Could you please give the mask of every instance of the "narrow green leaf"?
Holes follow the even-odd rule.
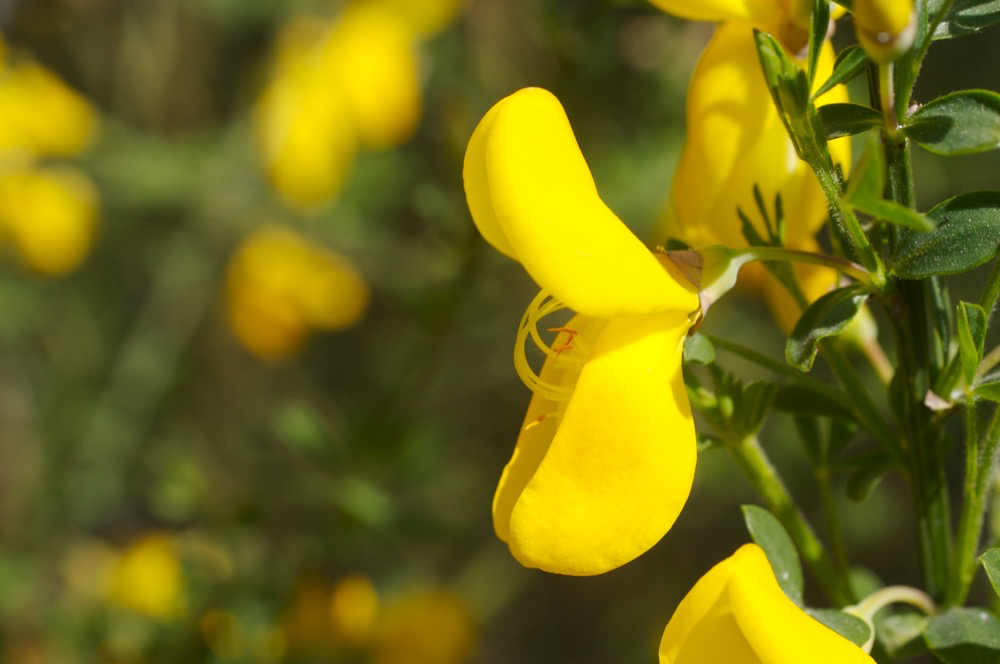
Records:
[[[883,452],[876,452],[865,456],[863,462],[856,462],[856,469],[848,476],[845,489],[848,496],[854,502],[865,502],[871,495],[877,486],[893,467],[893,458]]]
[[[703,334],[699,332],[691,335],[686,338],[683,349],[683,358],[684,362],[693,362],[701,364],[711,364],[715,358],[715,354],[714,347],[709,339]]]
[[[869,107],[857,104],[847,103],[832,103],[817,108],[823,126],[825,137],[831,139],[857,134],[881,126],[883,121],[881,113]]]
[[[979,559],[985,570],[995,593],[1000,597],[1000,547],[994,547],[987,550]]]
[[[965,302],[960,302],[958,309],[958,315],[956,320],[960,353],[963,370],[967,385],[972,385],[982,357],[984,346],[987,323],[987,318],[983,309],[978,305]]]
[[[858,617],[834,609],[810,609],[805,610],[807,614],[858,646],[864,646],[871,634],[870,626]]]
[[[974,388],[973,393],[975,396],[987,399],[996,402],[1000,402],[1000,378],[998,378],[993,380],[979,384]]]
[[[925,633],[925,641],[933,653],[945,664],[996,664],[1000,659],[1000,622],[992,613],[982,608],[962,608],[956,607],[932,618]]]
[[[865,148],[851,172],[844,198],[848,203],[852,203],[856,200],[878,200],[882,198],[884,169],[882,151],[877,141],[869,139],[866,143]]]
[[[904,130],[906,135],[931,152],[944,155],[967,154],[1000,148],[1000,94],[985,90],[964,90],[942,96],[921,107],[911,115]]]
[[[856,315],[867,298],[869,293],[863,285],[855,284],[826,293],[806,309],[795,326],[786,344],[786,362],[802,371],[810,371],[817,352],[817,345],[821,339],[841,333]]]
[[[738,396],[738,436],[743,437],[754,435],[760,430],[771,410],[771,406],[777,389],[777,385],[764,381],[754,381],[742,387]]]
[[[955,0],[948,14],[937,27],[933,36],[935,40],[952,38],[978,32],[1000,21],[1000,0]]]
[[[829,28],[830,12],[829,0],[813,0],[810,24],[807,73],[810,87],[814,80],[822,48],[826,40],[826,35]]]
[[[837,85],[848,82],[856,77],[864,71],[867,57],[863,50],[858,45],[853,45],[844,49],[837,55],[831,75],[816,91],[813,95],[813,99],[817,99]]]
[[[962,273],[987,262],[995,256],[1000,248],[1000,191],[984,191],[962,194],[942,202],[927,213],[928,217],[938,223],[938,227],[933,231],[921,234],[915,233],[908,234],[899,244],[890,264],[891,271],[899,277],[907,279],[922,279],[930,276]]]
[[[935,224],[924,215],[910,208],[892,201],[881,199],[858,198],[849,203],[857,210],[872,217],[877,220],[890,223],[919,232],[929,232],[935,228]]]
[[[790,536],[777,518],[770,511],[755,505],[743,505],[741,508],[748,531],[752,538],[764,551],[771,565],[780,587],[791,600],[802,607],[803,575],[799,555]]]

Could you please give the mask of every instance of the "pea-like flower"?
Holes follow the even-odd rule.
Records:
[[[292,230],[266,226],[256,231],[243,242],[229,263],[226,285],[226,303],[230,326],[241,343],[259,358],[270,361],[285,359],[295,353],[314,329],[336,330],[352,326],[364,314],[368,299],[368,288],[357,271],[346,258],[310,243]]]
[[[650,252],[602,201],[560,102],[544,89],[526,88],[500,101],[484,117],[470,139],[464,166],[465,189],[472,217],[484,238],[498,250],[521,263],[543,290],[524,314],[515,354],[517,369],[534,394],[511,460],[503,472],[493,503],[494,530],[523,565],[575,576],[599,574],[628,562],[653,546],[671,527],[688,496],[694,472],[696,452],[693,424],[681,373],[682,343],[699,309],[697,294],[669,261]],[[578,314],[558,329],[554,342],[546,344],[538,327],[541,319],[567,307]],[[523,352],[529,339],[547,356],[540,374],[533,371]]]
[[[722,21],[696,65],[689,85],[686,114],[687,136],[673,181],[670,202],[655,240],[661,243],[671,236],[693,246],[720,244],[735,248],[747,246],[737,208],[744,210],[761,236],[768,235],[756,206],[753,189],[756,183],[768,204],[781,194],[785,220],[785,246],[810,252],[819,248],[813,237],[827,219],[827,205],[814,173],[796,154],[786,130],[775,109],[761,71],[752,32],[755,26],[777,36],[791,53],[798,54],[806,42],[810,3],[797,0],[782,2],[775,0],[652,0],[661,9],[689,19]],[[778,307],[784,301],[783,287],[759,266],[747,266],[740,277],[762,288],[783,328],[790,330],[797,316],[797,308]],[[836,276],[832,270],[810,266],[797,270],[807,297],[812,301],[834,285]],[[823,45],[817,69],[816,87],[828,78],[835,58],[829,41]],[[846,169],[851,157],[849,139],[836,139],[829,144],[833,160]],[[821,97],[819,103],[847,102],[846,87],[838,86]]]
[[[853,5],[854,22],[857,38],[865,52],[876,62],[890,62],[904,54],[912,45],[916,31],[916,16],[912,0],[860,0]]]
[[[809,616],[783,593],[763,551],[756,544],[747,544],[707,572],[693,587],[679,605],[664,631],[660,646],[660,664],[703,664],[709,662],[732,664],[873,664],[874,660],[859,647]]]

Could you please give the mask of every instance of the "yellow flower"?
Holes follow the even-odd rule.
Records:
[[[124,550],[113,564],[107,593],[110,602],[122,608],[159,619],[169,619],[178,615],[184,610],[185,598],[183,571],[178,557],[176,539],[168,533],[152,533],[135,540]]]
[[[757,545],[748,544],[737,550],[734,555],[718,564],[699,580],[679,605],[664,631],[660,646],[660,664],[702,664],[713,662],[738,664],[874,664],[874,660],[860,648],[809,616],[783,593],[764,553]]]
[[[673,181],[671,199],[655,241],[661,243],[671,236],[693,246],[720,244],[736,248],[747,246],[736,209],[743,209],[761,236],[768,237],[753,196],[753,185],[757,183],[768,206],[781,194],[786,224],[786,247],[813,251],[816,247],[814,236],[827,220],[827,205],[813,171],[797,157],[788,134],[774,107],[761,72],[751,27],[763,28],[794,42],[800,10],[777,0],[692,2],[653,0],[660,7],[684,17],[728,21],[719,25],[692,74],[687,101],[687,137]],[[813,301],[833,286],[837,277],[833,270],[810,267],[803,271],[806,297]],[[783,299],[783,287],[760,267],[747,266],[741,276],[764,288],[771,303]],[[816,88],[829,77],[835,57],[828,41],[821,52],[816,78]],[[850,144],[847,138],[830,142],[833,160],[846,168],[850,160]],[[846,87],[839,85],[819,99],[819,104],[847,102]],[[774,310],[784,329],[790,329],[798,314],[797,306],[790,310]],[[797,41],[790,49],[796,53],[803,42]]]
[[[254,110],[255,137],[268,174],[278,193],[291,203],[308,208],[336,196],[350,171],[359,145],[382,150],[404,143],[413,133],[420,117],[421,95],[416,37],[413,29],[392,2],[363,1],[352,4],[334,21],[312,18],[295,18],[283,29],[276,43],[273,73]]]
[[[369,641],[374,631],[380,608],[378,591],[369,577],[359,574],[351,574],[340,579],[332,589],[329,604],[329,615],[333,633],[339,642],[351,645],[360,645]]]
[[[8,237],[18,252],[25,265],[39,273],[50,276],[63,274],[77,267],[89,251],[97,223],[97,193],[89,180],[77,171],[64,167],[43,169],[16,169],[0,173],[0,234]]]
[[[916,29],[916,18],[912,0],[857,0],[853,6],[854,24],[858,40],[865,51],[875,62],[888,62],[896,59],[910,48],[914,40]]]
[[[429,589],[406,594],[387,608],[382,619],[374,654],[371,660],[372,664],[461,664],[468,661],[475,645],[476,635],[475,625],[470,610],[462,600],[454,594],[444,589]]]
[[[227,309],[230,326],[243,345],[261,359],[274,361],[286,358],[297,351],[313,329],[336,330],[351,326],[363,315],[368,299],[368,289],[359,274],[346,258],[312,244],[292,231],[276,227],[263,227],[248,237],[238,249],[229,264],[226,283]]]
[[[695,435],[680,369],[683,340],[698,309],[698,296],[669,263],[650,253],[602,201],[559,101],[547,91],[528,87],[500,101],[483,118],[469,142],[463,173],[469,207],[478,229],[491,245],[522,264],[543,290],[526,313],[519,335],[517,369],[535,393],[511,460],[504,471],[494,499],[493,513],[496,532],[523,565],[576,576],[602,573],[630,561],[654,545],[672,525],[688,496],[695,467]],[[564,326],[554,344],[544,344],[536,327],[540,319],[566,307],[580,314]],[[532,339],[547,356],[540,375],[534,374],[523,355],[523,340]]]
[[[36,163],[40,158],[69,156],[80,152],[91,140],[96,128],[96,115],[86,101],[51,72],[22,55],[10,55],[0,39],[0,238],[11,242],[25,266],[48,277],[62,274],[77,267],[89,251],[96,226],[97,208],[97,192],[89,180],[80,173],[68,167],[40,168]]]

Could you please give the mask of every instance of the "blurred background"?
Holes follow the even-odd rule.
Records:
[[[603,577],[574,579],[521,569],[491,532],[490,501],[530,397],[512,369],[511,351],[518,320],[536,290],[521,268],[489,249],[476,233],[465,206],[460,171],[466,140],[492,103],[526,84],[547,87],[563,101],[605,200],[642,236],[662,209],[683,136],[684,88],[712,26],[675,20],[636,0],[355,0],[6,0],[0,3],[0,160],[0,662],[14,664],[205,662],[347,662],[393,664],[650,662],[671,610],[697,577],[747,539],[737,506],[754,496],[722,453],[702,454],[693,496],[675,527],[651,553]],[[914,581],[906,489],[890,478],[862,506],[843,499],[855,557],[896,583]],[[996,159],[989,156],[917,163],[923,206],[964,190],[1000,186]],[[783,340],[760,303],[732,298],[713,308],[712,328],[780,358]],[[923,99],[957,87],[1000,87],[1000,80],[956,78],[966,48],[999,55],[997,44],[977,37],[929,67]],[[766,438],[796,492],[808,497],[809,479],[790,424],[777,415]],[[738,374],[753,378],[755,369],[733,362]]]

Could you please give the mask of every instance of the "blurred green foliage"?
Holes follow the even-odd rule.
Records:
[[[650,662],[663,625],[692,580],[746,538],[736,504],[752,495],[719,457],[703,454],[692,500],[663,544],[639,560],[602,578],[568,579],[520,569],[492,534],[488,506],[529,397],[511,369],[510,351],[518,318],[534,289],[519,267],[485,249],[466,212],[460,174],[465,142],[482,114],[497,99],[526,84],[548,87],[562,99],[607,202],[641,235],[647,232],[661,208],[682,138],[685,82],[711,26],[675,21],[638,1],[470,0],[450,26],[421,45],[422,119],[414,137],[399,149],[362,150],[338,200],[308,212],[291,210],[269,188],[253,145],[249,114],[267,76],[274,37],[285,20],[304,11],[332,17],[341,9],[336,0],[25,0],[4,5],[3,32],[11,47],[31,54],[92,101],[102,118],[98,139],[75,163],[93,178],[100,193],[100,223],[92,253],[77,272],[55,280],[34,275],[10,259],[0,264],[0,657],[2,663],[371,661],[364,646],[297,647],[291,624],[303,584],[314,583],[324,599],[338,580],[355,573],[372,579],[385,608],[423,588],[446,588],[465,606],[477,628],[473,662]],[[367,315],[351,330],[314,336],[299,356],[280,364],[261,363],[239,345],[225,323],[222,285],[227,260],[245,234],[266,221],[282,222],[352,259],[373,291]],[[180,565],[180,606],[155,616],[114,600],[110,588],[133,543],[164,536],[156,585],[170,585],[170,556]],[[890,482],[863,505],[844,505],[858,546],[881,546],[909,528],[892,514],[897,487]],[[753,303],[714,308],[711,326],[773,339],[776,357],[782,342]],[[961,175],[936,171],[925,177],[933,200],[953,192]],[[966,162],[975,178],[990,178],[976,156]],[[871,557],[892,570],[891,550]],[[793,436],[790,423],[776,418],[781,435]],[[120,582],[142,588],[144,575]]]

